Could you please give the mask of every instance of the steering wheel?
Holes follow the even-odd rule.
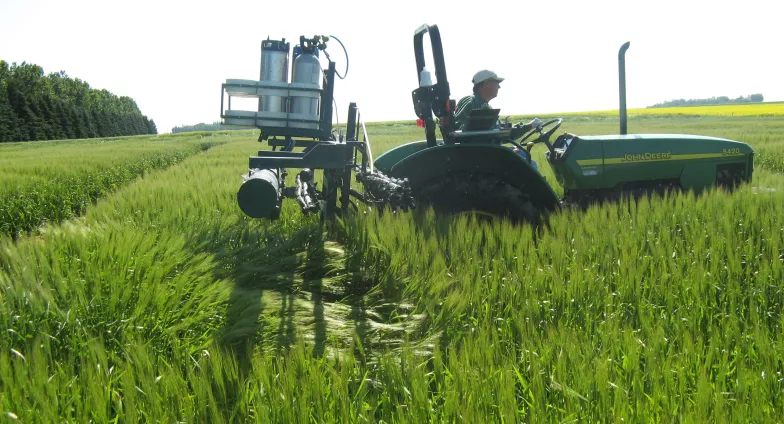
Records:
[[[538,133],[539,137],[532,142],[531,141],[532,145],[538,143],[545,143],[554,158],[555,153],[552,145],[549,140],[549,139],[561,125],[563,120],[562,118],[554,118],[542,124],[538,127],[534,129],[522,138],[519,142],[522,145],[532,134]],[[542,130],[554,124],[556,124],[546,132]]]

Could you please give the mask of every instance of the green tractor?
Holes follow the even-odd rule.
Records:
[[[297,66],[304,60],[311,65],[319,50],[325,51],[328,37],[300,38],[299,53],[294,61],[291,84],[287,72],[269,72],[275,65],[269,52],[277,53],[287,67],[289,50],[281,42],[262,42],[262,81],[227,80],[222,89],[230,96],[260,97],[258,112],[234,111],[221,109],[225,124],[256,126],[261,129],[260,141],[266,140],[273,148],[250,158],[249,172],[237,195],[240,208],[251,217],[278,218],[283,197],[296,198],[305,213],[320,211],[328,215],[347,210],[357,203],[388,205],[393,208],[432,207],[438,213],[479,213],[533,223],[567,205],[587,206],[593,202],[677,190],[691,190],[697,193],[714,186],[732,188],[752,178],[754,149],[743,143],[714,137],[666,134],[626,134],[625,77],[624,57],[630,43],[626,43],[619,52],[621,134],[582,136],[565,133],[550,141],[564,120],[556,118],[537,126],[498,124],[498,109],[473,110],[462,130],[454,125],[455,100],[451,99],[439,29],[425,24],[414,32],[414,46],[419,86],[412,94],[416,116],[424,122],[426,139],[398,146],[373,159],[366,131],[355,104],[350,104],[346,133],[334,134],[331,124],[335,64],[330,59],[327,71]],[[564,190],[564,197],[559,199],[531,159],[530,150],[538,143],[547,146],[546,159]],[[437,83],[431,84],[423,47],[425,34],[429,34]],[[286,168],[301,168],[294,187],[285,187]],[[312,169],[324,169],[322,189],[317,191]],[[352,172],[363,185],[364,193],[351,188]],[[365,140],[358,141],[361,128]],[[296,153],[294,147],[305,147]]]

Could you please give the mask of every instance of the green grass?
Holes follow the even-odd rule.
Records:
[[[6,143],[0,146],[0,168],[4,169],[0,181],[0,234],[15,236],[25,233],[29,234],[46,222],[56,223],[83,214],[92,203],[141,175],[179,162],[192,155],[228,140],[232,134],[210,134],[192,133],[184,136],[145,136],[29,143]]]
[[[433,216],[428,210],[405,214],[363,214],[322,228],[317,217],[302,217],[295,202],[286,202],[279,222],[249,220],[237,209],[235,195],[250,156],[259,146],[250,134],[137,179],[99,201],[81,218],[43,227],[37,238],[0,239],[0,413],[24,422],[148,421],[229,422],[663,422],[772,422],[781,421],[784,354],[781,311],[784,306],[784,177],[767,166],[758,167],[752,183],[731,194],[717,191],[605,206],[553,216],[549,229],[534,236],[530,227]],[[738,139],[781,158],[780,122],[758,118],[662,119],[630,121],[630,131],[699,133]],[[378,125],[370,135],[376,154],[404,141],[422,138],[421,128]],[[579,134],[615,133],[617,124],[599,119],[564,123],[563,130]]]

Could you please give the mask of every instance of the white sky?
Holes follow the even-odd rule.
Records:
[[[340,120],[344,120],[349,101],[357,102],[366,121],[415,119],[410,93],[417,85],[412,35],[420,24],[437,24],[441,32],[452,95],[456,100],[471,92],[471,76],[480,69],[489,68],[506,78],[496,99],[490,103],[504,115],[613,109],[618,108],[617,51],[623,42],[632,41],[627,56],[627,106],[643,107],[671,99],[763,94],[767,102],[784,100],[784,39],[782,23],[784,4],[781,0],[707,1],[700,0],[618,1],[451,1],[401,0],[381,2],[336,0],[332,1],[169,1],[165,0],[95,1],[0,0],[0,60],[38,64],[48,73],[63,70],[97,88],[134,98],[143,113],[156,121],[160,133],[171,131],[172,126],[219,121],[221,83],[228,79],[258,79],[262,38],[298,40],[300,35],[330,34],[338,37],[347,47],[351,65],[346,80],[338,80],[335,94]],[[327,48],[341,73],[346,65],[339,43],[332,41]],[[430,51],[425,54],[432,69]]]

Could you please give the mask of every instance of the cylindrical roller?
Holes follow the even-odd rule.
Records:
[[[279,212],[279,188],[278,171],[271,169],[262,169],[253,171],[251,174],[241,186],[237,193],[237,200],[242,212],[253,218],[266,218],[277,219]]]

